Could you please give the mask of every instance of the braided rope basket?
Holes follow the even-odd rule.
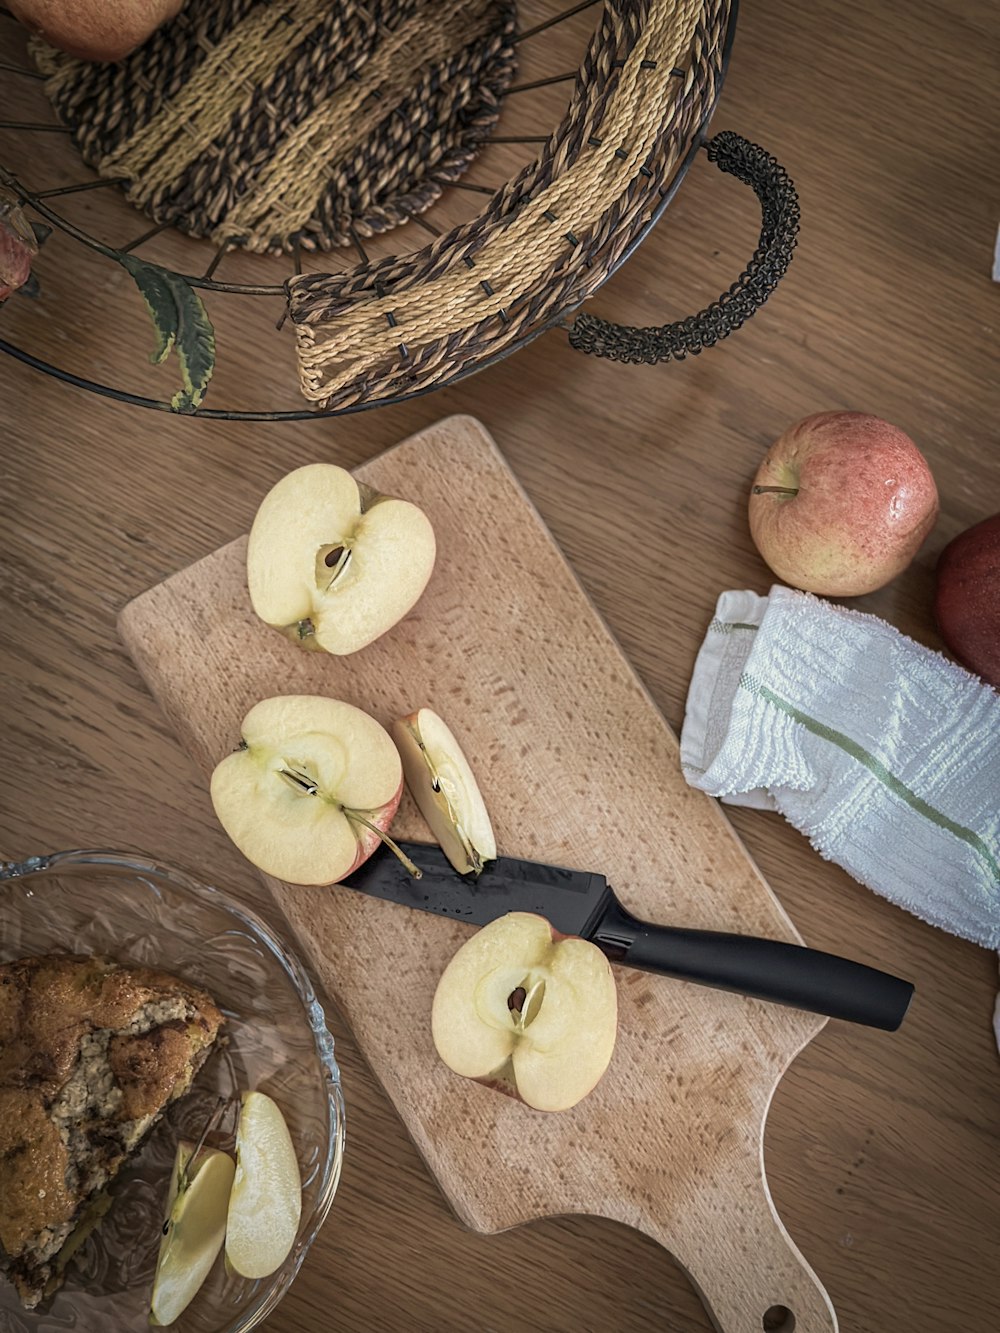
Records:
[[[360,267],[345,275],[298,275],[288,283],[290,313],[296,328],[302,391],[308,400],[324,407],[339,407],[431,388],[518,345],[582,303],[604,281],[645,231],[712,109],[721,82],[730,0],[620,0],[607,4],[583,62],[566,117],[549,138],[536,160],[498,192],[479,216],[416,253]],[[610,326],[583,327],[570,339],[587,350],[631,360],[663,360],[649,340],[608,337]],[[794,198],[779,227],[783,262],[787,265],[797,224]],[[676,341],[671,356],[699,349],[714,337]],[[726,168],[740,172],[739,140]],[[734,309],[716,321],[716,336],[727,321],[735,328]],[[785,205],[785,176],[770,158]],[[772,271],[764,279],[769,291],[777,279]]]
[[[435,202],[445,186],[461,174],[496,123],[501,98],[514,73],[514,0],[381,0],[377,3],[323,0],[189,0],[177,17],[125,60],[112,65],[79,61],[38,41],[32,48],[36,64],[47,80],[46,91],[64,123],[72,126],[81,155],[102,177],[122,180],[128,199],[154,219],[192,235],[258,252],[286,253],[351,245],[351,226],[366,237],[391,229]]]
[[[536,161],[505,185],[479,216],[415,254],[363,267],[342,276],[300,275],[289,282],[290,312],[296,326],[303,392],[309,400],[329,406],[431,385],[450,379],[458,366],[477,362],[517,343],[594,292],[640,233],[716,99],[729,6],[727,0],[624,0],[607,6],[584,59],[566,118],[549,137]]]
[[[284,282],[302,393],[315,413],[335,414],[396,401],[455,382],[557,325],[567,330],[571,345],[594,355],[647,364],[694,355],[737,329],[768,297],[790,261],[798,226],[797,198],[785,172],[767,153],[730,132],[704,137],[724,74],[735,24],[735,0],[608,0],[579,4],[522,33],[511,0],[189,0],[176,18],[118,65],[86,64],[35,42],[32,51],[48,96],[87,163],[157,223],[153,233],[168,225],[220,247],[296,257],[295,273]],[[667,206],[700,147],[719,167],[755,189],[764,220],[755,255],[729,291],[698,314],[655,329],[630,329],[575,312],[632,252]],[[556,128],[535,138],[496,138],[494,131],[514,75],[518,43],[585,9],[597,19],[578,71],[524,88],[574,78],[568,106]],[[499,143],[538,143],[537,155],[493,193],[476,184],[485,203],[476,215],[443,231],[421,219],[492,140]],[[361,243],[417,219],[434,237],[428,244],[372,260]],[[302,252],[321,256],[346,245],[356,248],[361,261],[340,271],[302,270]],[[197,408],[200,415],[279,419],[303,414]],[[280,288],[228,286],[211,280],[218,257],[195,288],[262,293]],[[170,406],[63,375],[92,389],[156,407]],[[25,195],[43,216],[61,225],[39,199]]]

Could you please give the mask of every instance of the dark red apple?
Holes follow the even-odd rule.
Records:
[[[961,533],[945,547],[938,561],[934,612],[940,633],[951,653],[964,665],[994,687],[1000,688],[1000,516],[1000,512]]]

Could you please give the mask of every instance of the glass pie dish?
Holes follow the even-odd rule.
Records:
[[[138,1329],[148,1327],[149,1302],[159,1246],[166,1192],[178,1138],[198,1139],[223,1097],[229,1107],[221,1129],[233,1131],[240,1092],[258,1088],[274,1098],[287,1118],[303,1179],[302,1217],[294,1247],[279,1270],[266,1279],[250,1280],[227,1274],[220,1257],[202,1289],[172,1328],[179,1333],[242,1333],[259,1325],[275,1308],[293,1280],[330,1209],[338,1185],[344,1146],[344,1107],[332,1036],[306,971],[294,954],[256,914],[216,889],[139,855],[107,851],[68,851],[0,865],[0,962],[46,953],[98,954],[171,972],[208,990],[225,1016],[225,1044],[211,1054],[188,1094],[175,1103],[110,1188],[113,1204],[103,1222],[70,1261],[63,1287],[35,1311],[24,1311],[12,1284],[0,1277],[0,1328],[5,1333],[53,1333],[57,1330]]]

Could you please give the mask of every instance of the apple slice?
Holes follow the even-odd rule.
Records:
[[[312,464],[297,469],[278,481],[261,502],[251,529],[247,553],[247,575],[250,598],[257,616],[304,647],[341,655],[357,652],[381,636],[409,612],[423,593],[432,572],[436,551],[434,533],[426,514],[412,503],[382,495],[358,483],[348,471],[332,464]]]
[[[166,1218],[152,1290],[150,1322],[155,1325],[169,1325],[176,1321],[202,1286],[220,1251],[225,1237],[230,1198],[236,1167],[228,1153],[202,1146],[191,1160],[196,1145],[182,1140],[177,1149],[165,1211]]]
[[[301,1214],[302,1192],[300,1169],[287,1124],[278,1105],[264,1093],[252,1091],[243,1095],[237,1134],[237,1166],[229,1203],[225,1242],[227,1263],[237,1274],[252,1279],[267,1277],[278,1269],[292,1249],[297,1233]]]
[[[438,714],[429,708],[422,708],[394,723],[391,730],[402,760],[406,783],[428,825],[453,866],[461,873],[480,873],[485,862],[497,858],[496,842],[490,818],[472,770],[456,738]]]
[[[217,816],[231,839],[251,862],[266,873],[290,883],[321,886],[338,882],[368,858],[382,840],[398,851],[385,833],[396,813],[403,785],[400,756],[388,732],[372,717],[348,703],[317,696],[279,696],[256,704],[243,720],[241,748],[218,763],[211,780],[211,796]],[[411,873],[420,873],[407,861]]]
[[[494,920],[471,937],[452,958],[438,984],[432,1006],[432,1036],[440,1057],[453,1071],[519,1098],[534,1109],[553,1112],[571,1109],[595,1087],[610,1064],[617,1033],[617,999],[615,979],[607,959],[596,946],[580,938],[561,935],[542,916],[514,912]]]

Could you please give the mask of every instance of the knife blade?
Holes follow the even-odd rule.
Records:
[[[789,942],[739,934],[656,924],[640,920],[626,909],[602,874],[503,856],[488,864],[476,879],[458,874],[437,845],[401,841],[399,845],[423,872],[421,880],[413,877],[387,847],[382,847],[342,882],[344,887],[401,905],[482,926],[511,911],[532,912],[544,916],[558,932],[591,940],[613,961],[642,970],[793,1007],[889,1031],[899,1028],[914,992],[912,983],[857,962]]]

